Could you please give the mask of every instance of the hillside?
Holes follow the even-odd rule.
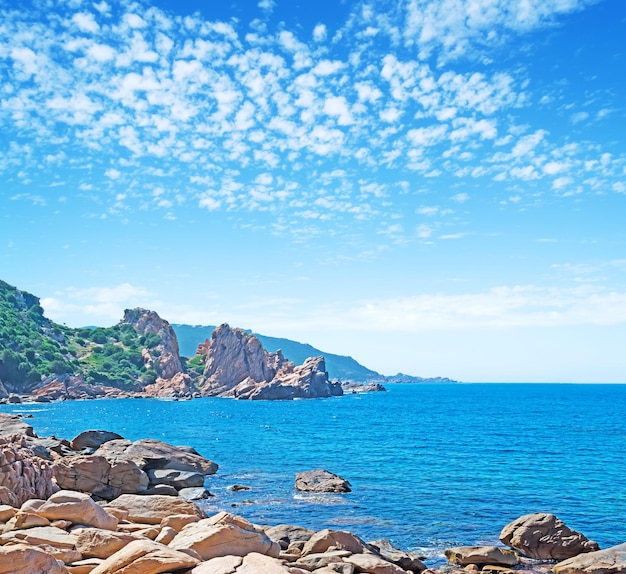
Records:
[[[54,323],[45,317],[39,299],[0,280],[0,380],[8,392],[27,394],[42,384],[42,380],[55,375],[79,374],[83,376],[85,383],[112,386],[122,389],[135,390],[154,382],[157,373],[146,366],[142,354],[146,350],[153,355],[159,356],[160,337],[154,333],[139,334],[132,324],[122,322],[110,328],[90,328],[74,329]]]
[[[335,379],[365,382],[375,380],[383,380],[384,376],[363,366],[351,357],[338,355],[322,351],[310,345],[283,338],[272,337],[256,333],[252,333],[260,340],[264,348],[269,352],[276,352],[280,349],[285,357],[297,364],[302,364],[308,357],[324,356],[330,378]],[[181,356],[193,357],[199,344],[210,338],[215,326],[195,326],[180,324],[171,324],[177,335]]]

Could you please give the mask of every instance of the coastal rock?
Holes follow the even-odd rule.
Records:
[[[569,528],[556,516],[546,513],[535,513],[522,516],[504,527],[500,535],[500,540],[507,545],[529,558],[551,560],[564,560],[582,553],[596,551],[598,547],[597,543],[589,540],[582,534]]]
[[[584,553],[578,555],[567,559],[554,566],[552,570],[556,574],[623,574],[626,570],[626,542],[606,549]]]
[[[341,386],[344,393],[348,393],[355,394],[359,393],[380,392],[386,392],[387,389],[380,383],[373,382],[369,383],[361,383],[349,381],[347,382],[342,382]]]
[[[191,398],[197,391],[193,381],[189,375],[185,373],[179,372],[169,379],[159,377],[153,384],[145,386],[143,391],[146,396],[160,398]]]
[[[309,471],[301,472],[296,474],[295,484],[295,488],[300,491],[317,492],[341,492],[339,493],[351,492],[350,483],[337,475],[323,469],[316,469]]]
[[[0,381],[0,400],[5,399],[9,398],[9,394],[6,388],[1,380]]]
[[[195,503],[171,496],[155,495],[144,496],[135,494],[124,494],[105,505],[104,509],[113,508],[117,508],[128,511],[128,519],[131,521],[146,524],[160,524],[163,519],[173,515],[191,515],[200,518],[204,518],[205,514]]]
[[[494,546],[463,546],[445,549],[445,556],[450,562],[465,566],[470,564],[483,565],[512,566],[519,564],[519,558],[514,551]]]
[[[81,433],[75,437],[70,442],[71,448],[76,451],[88,450],[93,451],[97,449],[103,444],[109,441],[114,440],[123,439],[123,437],[117,433],[103,430],[89,430]]]
[[[398,566],[372,554],[363,554],[354,554],[343,559],[344,562],[354,565],[357,571],[361,573],[374,574],[406,574],[406,571]]]
[[[141,469],[145,471],[152,469],[172,469],[182,471],[198,472],[204,475],[214,474],[218,468],[217,464],[199,455],[192,450],[184,447],[177,447],[155,439],[143,439],[131,443],[127,440],[115,440],[107,442],[98,449],[95,454],[103,456],[111,461],[132,461]]]
[[[36,456],[28,446],[26,437],[21,435],[12,435],[8,436],[0,436],[0,504],[7,504],[17,508],[21,506],[28,499],[46,499],[59,489],[54,480],[54,471],[50,462]]]
[[[221,395],[230,391],[244,380],[249,379],[255,383],[268,382],[272,380],[280,368],[287,362],[280,352],[276,353],[269,353],[264,350],[258,338],[241,329],[233,328],[226,324],[222,324],[213,331],[210,341],[200,346],[198,352],[205,355],[205,365],[203,374],[205,381],[201,389],[202,394],[206,396]]]
[[[214,496],[208,490],[203,487],[186,487],[188,488],[183,488],[178,491],[178,496],[182,497],[183,499],[192,501],[197,500],[205,500]]]
[[[175,469],[150,469],[147,473],[151,485],[163,484],[171,486],[177,490],[195,487],[202,487],[204,484],[204,474],[197,472],[183,471]]]
[[[51,526],[44,526],[42,527],[35,527],[24,530],[16,530],[0,535],[0,545],[4,545],[24,543],[34,546],[41,546],[45,545],[64,550],[74,550],[76,542],[76,537],[62,529]]]
[[[65,566],[59,563],[54,556],[40,549],[23,544],[17,544],[13,545],[0,547],[0,574],[32,574],[36,573],[57,574],[70,574]]]
[[[131,324],[140,335],[156,334],[160,340],[156,348],[156,352],[154,357],[147,353],[144,359],[156,372],[161,379],[172,379],[176,374],[184,372],[180,358],[178,342],[174,330],[166,320],[160,318],[156,312],[138,308],[125,310],[123,319],[120,324]]]
[[[346,550],[352,553],[362,553],[366,551],[367,546],[358,536],[346,531],[338,531],[325,529],[313,534],[305,544],[302,550],[302,556],[306,556],[310,554],[317,554],[324,553],[330,548],[337,550]]]
[[[0,437],[10,435],[23,435],[29,437],[34,437],[35,435],[33,427],[24,421],[19,415],[15,415],[3,413],[0,413]]]
[[[131,542],[140,538],[130,533],[118,532],[114,532],[98,528],[82,528],[77,531],[76,540],[76,549],[86,558],[98,558],[105,559],[113,554]]]
[[[43,380],[40,386],[32,392],[32,397],[36,400],[46,399],[47,400],[81,400],[108,397],[117,397],[126,396],[127,394],[117,388],[95,384],[87,384],[82,374],[65,374],[61,375],[52,375]]]
[[[423,571],[427,568],[418,555],[414,553],[406,552],[394,547],[388,540],[378,540],[373,542],[368,542],[368,547],[385,559],[397,565],[406,570],[412,571],[416,574]]]
[[[58,459],[54,464],[54,472],[57,483],[61,488],[91,493],[100,498],[111,500],[122,494],[132,494],[145,491],[149,483],[147,475],[131,460],[108,460],[105,456],[94,455],[75,455]]]
[[[193,549],[205,560],[227,555],[242,556],[255,552],[277,558],[280,552],[280,547],[263,532],[257,529],[250,523],[244,519],[227,513],[220,513],[210,518],[186,525],[170,543],[170,547],[180,550]]]
[[[273,526],[264,528],[265,533],[274,541],[278,542],[283,550],[287,549],[293,542],[307,542],[315,532],[315,531],[298,526],[283,524]]]
[[[91,574],[116,574],[128,573],[155,574],[193,568],[199,563],[197,559],[185,553],[174,550],[164,545],[148,540],[137,540],[130,543],[109,557],[92,571]]]
[[[75,524],[81,524],[107,530],[115,530],[118,524],[118,519],[107,513],[103,507],[95,503],[88,494],[66,490],[62,490],[49,497],[47,501],[36,510],[38,514],[50,520],[67,520]]]

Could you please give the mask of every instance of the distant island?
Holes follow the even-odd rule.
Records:
[[[224,324],[218,327],[208,326],[171,325],[154,311],[142,309],[127,309],[119,324],[107,328],[97,327],[71,328],[46,319],[38,297],[0,281],[0,400],[18,402],[23,395],[39,401],[104,397],[140,396],[175,398],[218,396],[257,400],[330,397],[343,394],[345,388],[352,392],[360,390],[383,390],[383,383],[454,382],[446,378],[428,379],[399,374],[394,377],[386,377],[361,365],[352,358],[323,352],[308,345],[284,339],[259,335]]]

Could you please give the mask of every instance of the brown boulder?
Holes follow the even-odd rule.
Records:
[[[15,415],[3,413],[0,413],[0,436],[11,435],[23,435],[31,437],[35,437],[35,434],[32,426],[25,422],[19,415]]]
[[[114,532],[98,528],[80,528],[76,534],[76,549],[86,558],[98,558],[105,559],[113,554],[131,542],[140,539],[139,537],[129,533],[119,532]]]
[[[361,573],[374,574],[406,574],[406,571],[398,566],[379,557],[372,554],[354,554],[343,559],[344,562],[354,565],[357,571]]]
[[[146,524],[160,524],[163,519],[175,515],[191,515],[200,518],[204,518],[205,514],[195,503],[187,501],[177,497],[161,495],[155,495],[145,496],[133,494],[123,494],[116,499],[108,503],[104,508],[119,508],[128,511],[128,520],[135,522]]]
[[[554,566],[552,570],[557,574],[622,574],[626,572],[626,543],[625,543],[602,550],[584,553],[578,555],[567,559]]]
[[[500,540],[526,557],[537,559],[552,560],[563,560],[582,553],[598,550],[598,544],[589,540],[582,534],[569,528],[556,516],[546,513],[535,513],[522,516],[504,527],[500,535]]]
[[[148,540],[137,540],[130,543],[109,557],[92,571],[91,574],[156,574],[194,568],[200,561],[188,554],[174,550],[164,545]]]
[[[170,543],[170,547],[181,550],[191,549],[197,552],[205,560],[227,555],[244,556],[252,552],[268,555],[277,558],[280,552],[280,546],[269,538],[265,533],[256,529],[247,520],[225,513],[221,513],[213,517],[186,525]]]
[[[218,468],[217,464],[201,456],[191,449],[184,447],[177,447],[155,439],[144,439],[133,442],[126,440],[117,440],[109,441],[102,445],[94,454],[103,456],[111,462],[132,461],[141,469],[145,471],[152,469],[171,469],[183,471],[197,472],[206,475],[214,474]]]
[[[93,501],[89,495],[78,492],[66,490],[62,490],[54,494],[41,506],[37,510],[38,514],[50,520],[68,520],[75,524],[80,524],[108,530],[116,530],[118,523],[118,519],[107,513],[105,509]]]
[[[109,461],[105,456],[94,455],[75,455],[58,459],[54,464],[54,472],[57,483],[61,488],[83,492],[88,492],[100,498],[110,500],[122,494],[132,494],[146,490],[149,482],[146,474],[132,460]]]
[[[515,552],[511,550],[493,546],[462,546],[444,550],[446,557],[450,562],[464,566],[472,564],[484,565],[513,566],[519,564],[519,558]]]
[[[13,545],[0,547],[0,574],[33,574],[37,573],[54,574],[69,574],[67,568],[57,561],[54,556],[40,549],[22,544],[17,544]]]

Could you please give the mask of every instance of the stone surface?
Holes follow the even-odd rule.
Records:
[[[203,487],[191,487],[187,488],[182,488],[179,492],[178,490],[178,495],[183,498],[190,501],[199,500],[205,500],[214,496],[208,490]]]
[[[36,527],[25,530],[10,531],[10,532],[0,535],[0,544],[5,544],[24,543],[35,546],[48,545],[60,549],[74,549],[76,542],[76,536],[56,527],[50,526],[44,527]]]
[[[56,558],[50,554],[40,549],[21,544],[7,546],[0,546],[0,574],[69,574],[67,568],[58,562]]]
[[[97,497],[109,500],[117,497],[121,494],[133,494],[146,490],[149,481],[147,475],[131,460],[109,460],[104,456],[94,454],[90,455],[75,455],[58,459],[54,464],[54,471],[56,480],[60,487],[65,489],[91,493]]]
[[[183,471],[175,469],[150,469],[147,473],[151,484],[163,484],[171,486],[178,490],[185,488],[199,487],[203,487],[204,483],[204,474],[197,472]]]
[[[186,525],[170,543],[170,547],[181,550],[186,549],[194,549],[205,560],[227,555],[244,556],[252,552],[256,552],[274,557],[278,557],[280,550],[279,544],[271,540],[265,533],[234,523],[217,523],[213,520],[208,519]]]
[[[406,570],[409,570],[416,573],[426,570],[426,566],[417,554],[406,552],[394,547],[388,540],[380,540],[368,543],[369,547],[374,550],[382,557]]]
[[[225,396],[242,399],[259,400],[289,400],[295,398],[311,398],[337,396],[343,394],[340,384],[329,380],[323,357],[309,358],[301,365],[296,367],[293,363],[285,359],[281,352],[271,353],[264,350],[258,338],[243,330],[223,324],[213,331],[211,339],[198,347],[197,355],[205,355],[204,381],[201,386],[201,393],[205,396]]]
[[[194,568],[198,563],[197,559],[185,553],[174,550],[164,545],[148,540],[138,540],[130,543],[109,557],[92,571],[92,574],[156,574]]]
[[[47,461],[35,455],[27,445],[27,438],[22,435],[0,436],[0,504],[6,504],[18,508],[27,500],[37,498],[47,498],[59,488],[53,481],[54,473],[52,465]],[[11,425],[17,421],[12,420]]]
[[[513,566],[519,564],[519,558],[514,551],[494,546],[462,546],[444,550],[446,557],[450,562],[464,566],[471,564],[482,565],[486,565]]]
[[[163,519],[169,516],[182,514],[195,516],[199,518],[204,518],[204,513],[195,503],[175,497],[159,495],[144,496],[129,494],[124,494],[107,504],[104,508],[120,508],[128,511],[128,519],[133,522],[148,524],[160,524]]]
[[[3,413],[0,413],[0,436],[11,435],[23,435],[33,437],[35,436],[33,427],[22,419],[19,415],[15,415]]]
[[[282,549],[287,549],[292,542],[300,541],[307,542],[316,532],[302,527],[284,524],[274,526],[268,527],[264,529],[265,533],[273,540],[279,543]]]
[[[370,574],[406,574],[406,571],[398,566],[372,554],[354,554],[343,559],[344,562],[354,565],[357,571],[358,572]]]
[[[554,574],[622,574],[626,572],[626,542],[606,549],[584,553],[578,555],[567,559],[559,563],[553,567]]]
[[[121,435],[113,432],[101,430],[89,430],[81,433],[75,437],[70,442],[71,448],[76,451],[80,451],[86,449],[95,450],[108,441],[113,440],[124,439]]]
[[[133,442],[126,440],[118,440],[110,441],[102,445],[94,454],[103,456],[111,462],[132,461],[141,469],[145,471],[153,469],[173,469],[183,471],[197,472],[206,475],[214,474],[218,468],[217,464],[184,447],[177,447],[155,439],[144,439]]]
[[[191,574],[234,574],[243,561],[243,557],[229,555],[227,556],[219,557],[211,559],[202,563],[191,570]]]
[[[62,490],[54,494],[41,506],[37,510],[38,514],[50,520],[68,520],[75,524],[80,524],[108,530],[116,530],[118,523],[118,519],[107,513],[103,507],[94,502],[92,498],[86,494],[78,492],[66,490]]]
[[[82,528],[76,532],[76,549],[86,558],[98,558],[105,559],[119,550],[131,542],[140,539],[131,533],[118,532],[114,532],[97,528]]]
[[[295,488],[300,491],[317,492],[351,492],[350,483],[346,480],[324,469],[316,469],[309,471],[301,472],[296,474],[295,484]]]
[[[571,529],[554,515],[545,513],[535,513],[522,516],[504,527],[500,535],[500,540],[526,557],[538,559],[557,560],[563,560],[581,553],[598,550],[598,545],[594,542],[587,539],[583,534]]]

